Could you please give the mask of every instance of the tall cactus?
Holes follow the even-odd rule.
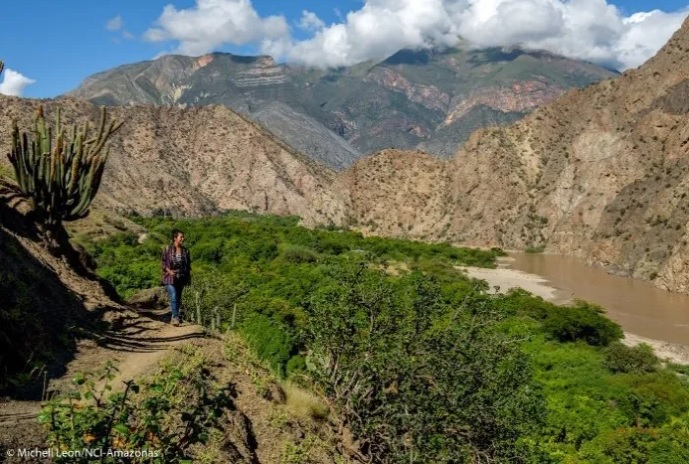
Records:
[[[13,166],[18,185],[23,195],[30,199],[35,211],[49,229],[58,225],[63,221],[70,221],[85,217],[88,213],[90,205],[99,188],[109,149],[105,145],[109,137],[121,127],[122,123],[111,122],[106,125],[106,110],[102,107],[100,124],[95,138],[89,136],[90,129],[87,121],[82,128],[73,127],[69,136],[61,124],[60,110],[58,108],[54,129],[46,124],[42,105],[37,111],[32,138],[25,133],[21,134],[15,120],[12,135],[12,150],[8,157]],[[53,141],[53,134],[57,135]]]

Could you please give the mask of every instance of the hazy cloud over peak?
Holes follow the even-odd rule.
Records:
[[[349,13],[338,22],[327,26],[314,12],[304,11],[297,26],[311,33],[306,40],[294,40],[286,18],[279,16],[259,17],[250,0],[196,0],[195,7],[178,10],[172,5],[166,6],[155,25],[144,35],[150,41],[177,41],[177,52],[192,55],[204,54],[227,44],[241,45],[250,44],[258,45],[262,51],[280,59],[323,67],[349,65],[370,59],[381,59],[403,48],[423,48],[454,45],[462,38],[477,47],[522,45],[531,48],[541,48],[570,57],[582,59],[623,69],[638,66],[653,55],[680,26],[689,11],[667,12],[656,10],[626,16],[613,5],[600,0],[365,0],[360,9]]]
[[[402,48],[419,48],[440,45],[451,45],[457,42],[458,31],[448,16],[442,0],[428,0],[421,2],[417,0],[370,0],[359,10],[349,13],[343,22],[322,28],[316,32],[313,38],[293,44],[286,56],[290,60],[320,66],[337,66],[348,65],[374,58],[383,58]]]

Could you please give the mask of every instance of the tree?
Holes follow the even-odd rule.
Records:
[[[368,462],[503,463],[526,462],[517,440],[533,431],[544,414],[543,398],[532,377],[529,359],[521,352],[519,340],[505,334],[501,327],[504,316],[484,294],[467,294],[458,306],[445,297],[439,284],[434,278],[416,272],[400,278],[397,282],[371,270],[364,263],[339,275],[340,285],[322,290],[313,296],[306,309],[309,317],[305,333],[309,348],[308,367],[325,392],[335,403],[357,441],[359,452]]]

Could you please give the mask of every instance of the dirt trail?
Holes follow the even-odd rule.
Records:
[[[73,376],[79,372],[92,372],[103,368],[107,361],[115,361],[118,371],[112,386],[121,385],[125,381],[137,378],[155,370],[160,360],[170,348],[203,336],[203,328],[197,325],[187,324],[173,326],[166,322],[169,318],[168,311],[137,311],[126,309],[113,316],[113,330],[107,334],[95,335],[93,339],[80,340],[74,360],[67,365],[65,374],[49,381],[47,388],[48,394],[55,394],[69,387]],[[33,447],[41,448],[44,440],[43,432],[36,419],[40,409],[40,401],[0,400],[0,463],[5,458],[3,449]]]
[[[324,422],[322,418],[312,419],[307,405],[295,413],[287,403],[287,395],[267,369],[252,358],[244,345],[236,347],[230,360],[226,352],[226,341],[212,337],[205,337],[201,326],[187,324],[176,327],[165,322],[168,318],[167,311],[153,311],[145,313],[129,311],[116,321],[119,328],[95,339],[81,342],[74,359],[67,367],[66,374],[50,382],[48,389],[53,393],[70,387],[72,377],[78,372],[100,370],[107,361],[116,361],[119,372],[111,384],[115,388],[125,381],[139,378],[157,370],[162,359],[175,347],[190,344],[201,350],[209,365],[218,384],[232,386],[234,407],[226,409],[223,418],[224,444],[212,460],[220,464],[267,464],[308,455],[308,462],[324,464],[347,463],[351,461],[343,454],[339,436],[335,432],[336,417]],[[26,462],[15,457],[7,459],[6,451],[22,448],[45,449],[46,436],[37,419],[40,408],[40,401],[12,401],[0,402],[0,463],[15,463]]]
[[[201,326],[186,323],[179,326],[173,326],[166,322],[169,318],[169,310],[141,312],[126,317],[122,323],[122,329],[112,333],[103,335],[96,340],[90,340],[81,342],[74,361],[67,366],[67,373],[50,384],[49,389],[61,390],[66,382],[71,382],[71,378],[78,372],[99,370],[108,361],[114,361],[118,369],[118,373],[112,384],[116,385],[122,382],[136,378],[151,371],[170,348],[195,338],[203,337],[203,330]]]

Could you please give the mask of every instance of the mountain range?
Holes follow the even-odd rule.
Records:
[[[109,106],[143,104],[188,106],[224,105],[260,123],[295,149],[336,170],[345,169],[364,154],[387,148],[410,149],[419,148],[442,157],[452,156],[474,130],[484,126],[503,125],[516,121],[535,108],[556,98],[571,88],[580,87],[614,76],[612,72],[585,62],[568,59],[548,52],[498,48],[480,49],[458,47],[441,51],[423,50],[403,50],[380,62],[365,62],[354,66],[325,70],[280,64],[268,56],[249,57],[218,53],[197,57],[167,55],[154,60],[122,66],[87,78],[70,96]]]
[[[640,67],[579,90],[573,90],[535,110],[511,126],[477,129],[453,158],[443,159],[418,150],[386,149],[359,159],[339,173],[298,152],[253,120],[222,105],[180,107],[145,105],[111,107],[112,116],[128,122],[112,141],[112,151],[96,205],[109,211],[201,215],[229,209],[299,215],[306,226],[330,224],[354,228],[364,233],[485,247],[497,246],[509,249],[540,247],[549,252],[573,255],[618,274],[651,280],[659,287],[689,294],[689,59],[689,19],[654,57]],[[23,127],[30,127],[34,108],[41,102],[52,115],[58,105],[67,119],[97,121],[99,111],[93,103],[68,97],[46,102],[0,96],[0,151],[8,151],[10,121],[17,117]]]

